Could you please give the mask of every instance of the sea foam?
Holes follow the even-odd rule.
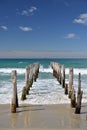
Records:
[[[0,68],[0,73],[5,74],[11,74],[12,70],[16,70],[18,75],[19,73],[20,75],[23,74],[25,74],[26,71],[25,68]],[[79,74],[77,73],[81,73],[81,75],[87,75],[87,68],[73,68],[74,74],[77,75]],[[40,67],[39,71],[43,73],[53,73],[53,71],[51,67],[51,66],[46,67],[48,68],[44,67],[42,66],[44,65],[40,65]],[[69,74],[69,68],[65,68],[65,74]]]
[[[20,105],[22,103],[37,104],[57,104],[66,103],[70,103],[70,101],[68,97],[69,96],[64,94],[64,90],[61,85],[60,85],[56,79],[39,79],[38,77],[37,82],[34,82],[32,88],[31,88],[28,96],[27,97],[27,101],[26,99],[23,103],[21,100],[21,96],[23,87],[25,85],[25,81],[23,80],[18,80],[17,85],[17,87],[19,100]],[[12,84],[9,80],[9,82],[3,82],[2,85],[3,87],[0,88],[0,104],[9,103],[11,102],[12,94]],[[85,86],[83,86],[83,81],[82,83],[83,89],[82,87],[83,92],[83,96],[82,100],[83,102],[87,102],[87,91]],[[77,88],[78,84],[74,85],[76,92],[77,94]]]
[[[40,70],[39,68],[40,74],[40,75],[37,80],[37,82],[34,82],[32,88],[30,89],[30,93],[28,97],[27,95],[27,100],[26,100],[23,102],[20,100],[23,87],[25,86],[25,80],[23,75],[23,77],[19,76],[17,79],[17,87],[18,91],[19,103],[23,103],[38,104],[57,104],[64,103],[68,103],[71,101],[68,98],[68,96],[64,95],[64,90],[61,85],[59,85],[58,81],[54,78],[52,78],[53,76],[51,78],[49,77],[52,73],[53,71],[51,67],[50,66],[46,67],[45,67],[42,65],[40,65]],[[17,74],[21,75],[25,74],[26,71],[25,68],[0,68],[0,104],[9,103],[11,102],[12,95],[12,84],[11,77],[9,76],[11,73],[12,70],[17,70]],[[87,75],[87,68],[74,68],[74,75],[77,75],[75,76],[74,77],[74,85],[76,93],[77,93],[78,83],[78,79],[77,77],[78,73],[81,73],[82,77],[81,81],[81,85],[83,92],[83,96],[82,100],[83,102],[87,102],[87,88],[86,90],[87,83],[86,79]],[[67,76],[69,73],[69,68],[67,68],[65,69],[66,77],[66,81],[68,84],[68,76]],[[44,79],[44,75],[48,75],[48,77]],[[6,77],[8,79],[5,79],[5,74],[6,76],[7,74],[8,78]],[[3,81],[2,79],[3,76]]]

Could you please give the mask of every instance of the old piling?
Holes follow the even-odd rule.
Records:
[[[75,90],[73,84],[73,68],[70,68],[69,71],[69,97],[71,100],[71,107],[74,108],[76,107],[76,95]]]
[[[23,96],[23,92],[27,94],[29,94],[29,79],[30,67],[28,67],[30,66],[26,67],[25,79],[26,85],[25,84],[25,89],[23,88],[22,94]],[[25,90],[26,88],[26,92]],[[26,98],[25,97],[25,99],[26,99]]]
[[[38,77],[39,69],[40,66],[38,62],[33,64],[32,64],[26,67],[25,80],[26,84],[22,91],[22,94],[21,99],[24,100],[26,99],[26,95],[29,95],[29,91],[32,86],[34,80],[35,82]]]
[[[69,98],[71,98],[72,87],[73,83],[73,68],[70,68],[69,71]]]
[[[28,69],[29,73],[27,82],[26,87],[26,94],[29,95],[29,91],[31,86],[32,88],[33,80],[33,64],[29,66],[28,65]]]
[[[27,86],[29,78],[29,74],[30,68],[28,67],[26,67],[25,79],[26,85]]]
[[[81,92],[81,74],[79,72],[78,77],[78,94],[82,93]]]
[[[65,88],[65,68],[63,64],[61,67],[61,83],[63,88]]]
[[[29,87],[32,87],[33,83],[33,69],[34,65],[32,64],[30,67],[29,80]]]
[[[30,68],[28,67],[26,67],[25,78],[25,87],[23,87],[21,98],[21,100],[25,100],[26,98],[26,94],[29,94],[29,87],[28,86],[29,82],[28,84],[29,80],[29,76]]]
[[[58,75],[59,73],[58,78],[58,80],[61,85],[61,65],[59,63]]]
[[[26,87],[23,87],[21,99],[22,101],[26,99]]]
[[[77,101],[75,110],[75,114],[80,114],[81,110],[81,103],[82,99],[83,91],[81,91],[81,76],[79,72],[78,79],[78,88],[77,97]]]
[[[71,94],[71,107],[74,108],[76,107],[76,96],[75,92],[74,87],[72,87]]]
[[[12,113],[16,113],[16,109],[18,106],[18,101],[17,88],[17,74],[16,70],[13,70],[11,74],[12,80],[12,98],[11,107],[11,111]]]
[[[65,95],[68,95],[68,84],[65,84]]]
[[[58,63],[54,62],[51,62],[51,67],[53,70],[53,76],[58,79]]]
[[[61,65],[55,62],[51,62],[51,67],[53,70],[53,76],[57,79],[60,84],[61,82]]]
[[[83,92],[82,92],[78,95],[77,96],[77,101],[75,110],[75,114],[80,114],[81,110],[81,104],[82,96]]]
[[[38,62],[34,64],[33,73],[33,79],[36,83],[37,77],[38,79],[39,68],[40,66]]]

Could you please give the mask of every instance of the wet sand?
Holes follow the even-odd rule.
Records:
[[[8,129],[9,130],[13,130],[11,129],[18,130],[26,130],[24,129],[33,130],[52,130],[65,129],[63,130],[70,129],[87,129],[87,118],[86,120],[87,112],[87,102],[86,104],[82,104],[81,113],[82,114],[74,114],[75,109],[72,109],[70,106],[70,104],[66,104],[50,105],[30,105],[28,104],[20,105],[18,109],[17,107],[17,113],[14,114],[10,112],[10,105],[8,104],[0,105],[0,130]]]

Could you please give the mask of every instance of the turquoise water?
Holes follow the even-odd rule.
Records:
[[[83,102],[87,102],[87,59],[0,59],[0,103],[9,103],[11,102],[12,90],[11,73],[12,70],[16,70],[17,72],[17,85],[19,100],[20,103],[22,103],[20,99],[21,94],[23,86],[25,86],[25,68],[31,64],[38,62],[40,63],[40,71],[39,76],[36,83],[35,81],[30,91],[30,95],[28,96],[26,101],[24,101],[24,103],[37,104],[55,104],[64,103],[68,103],[70,102],[67,96],[65,94],[64,96],[64,91],[52,74],[52,70],[50,66],[50,62],[57,62],[65,65],[66,81],[68,84],[68,80],[69,68],[74,68],[74,87],[77,93],[78,81],[78,73],[81,73],[81,84],[83,92]],[[62,98],[61,96],[62,93]]]

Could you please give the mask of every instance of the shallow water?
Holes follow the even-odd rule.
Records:
[[[81,73],[81,84],[83,92],[83,97],[82,102],[87,102],[87,88],[86,90],[87,82],[87,61],[86,59],[49,59],[0,59],[0,104],[10,103],[11,102],[12,90],[11,72],[11,71],[16,69],[17,73],[17,85],[19,100],[21,96],[22,89],[25,85],[25,67],[29,65],[39,61],[40,63],[40,67],[39,72],[40,70],[39,76],[36,83],[35,81],[30,91],[30,95],[28,96],[26,101],[24,101],[24,103],[37,104],[53,104],[68,103],[70,102],[67,96],[65,94],[64,96],[64,91],[61,85],[59,85],[58,81],[53,77],[52,72],[53,72],[50,66],[50,62],[53,61],[60,63],[65,65],[66,83],[68,83],[68,80],[69,68],[72,67],[74,68],[74,87],[77,93],[78,83],[78,73]],[[18,101],[21,103],[22,103],[20,100]]]

